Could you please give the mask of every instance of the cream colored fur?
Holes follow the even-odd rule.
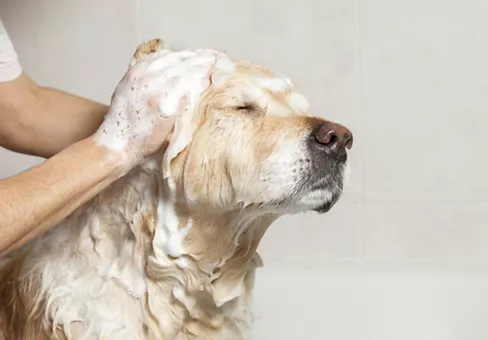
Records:
[[[46,339],[230,339],[235,340],[249,338],[247,333],[252,321],[251,304],[255,268],[262,265],[256,249],[268,226],[280,215],[313,209],[317,201],[330,199],[331,193],[327,191],[310,194],[292,191],[305,165],[306,149],[304,142],[314,124],[324,120],[306,116],[308,105],[305,99],[295,91],[292,83],[271,73],[263,68],[243,61],[233,61],[237,66],[231,77],[221,80],[222,86],[211,86],[203,96],[191,121],[196,127],[190,144],[171,161],[171,178],[164,178],[162,171],[164,152],[173,137],[154,158],[130,172],[72,214],[58,226],[13,254],[0,271],[0,329],[5,339],[41,340]],[[177,230],[166,230],[158,221],[169,206],[180,226]],[[161,48],[158,39],[139,46],[134,58],[139,59]],[[168,180],[172,180],[175,196],[172,206],[161,203],[171,199]],[[276,204],[279,199],[287,195],[293,197],[283,205]]]

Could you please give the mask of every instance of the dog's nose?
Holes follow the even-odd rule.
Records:
[[[346,154],[346,148],[351,149],[353,142],[353,136],[350,130],[343,126],[339,124],[331,122],[324,122],[316,128],[313,135],[317,144],[322,147],[325,147],[326,151],[335,156],[340,156]]]

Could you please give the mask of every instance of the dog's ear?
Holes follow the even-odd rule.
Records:
[[[150,54],[158,51],[162,49],[163,47],[163,41],[160,39],[156,38],[147,41],[143,43],[139,44],[136,50],[131,58],[129,65],[129,68],[133,67],[135,64],[146,56]],[[112,103],[115,93],[116,92],[113,92],[111,97],[111,101]]]
[[[156,38],[147,41],[143,43],[139,44],[131,59],[129,67],[130,67],[134,66],[137,62],[146,56],[150,54],[158,51],[162,49],[163,47],[163,42],[160,38]]]

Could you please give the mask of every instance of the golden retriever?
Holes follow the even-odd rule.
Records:
[[[169,158],[165,156],[175,144],[176,132],[172,133],[159,153],[121,178],[50,231],[11,255],[0,271],[0,338],[19,340],[68,339],[213,339],[246,339],[251,321],[251,302],[255,268],[262,265],[256,249],[267,228],[281,215],[314,210],[320,213],[328,211],[341,195],[348,148],[352,147],[352,133],[345,127],[318,117],[308,116],[308,104],[289,79],[275,74],[261,66],[228,58],[234,67],[224,75],[214,74],[211,83],[180,127],[188,139]],[[140,45],[133,57],[132,64],[162,50],[160,40],[156,39]]]

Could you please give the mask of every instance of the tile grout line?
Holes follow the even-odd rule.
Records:
[[[355,0],[355,15],[356,37],[356,70],[357,74],[356,79],[356,107],[359,117],[359,122],[358,127],[361,142],[364,140],[364,136],[362,100],[362,79],[361,56],[362,58],[361,49],[361,37],[360,14],[360,0]],[[364,199],[365,195],[364,192],[365,188],[364,181],[364,158],[362,150],[363,146],[361,144],[360,149],[360,172],[361,184],[360,186],[361,190],[360,195],[358,223],[359,228],[358,243],[358,264],[362,263],[364,259]]]

